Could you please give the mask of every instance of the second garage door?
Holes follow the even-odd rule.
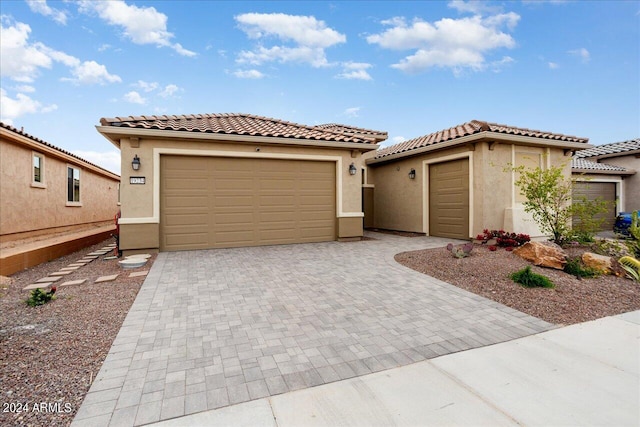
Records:
[[[595,218],[603,220],[600,230],[612,230],[615,221],[616,213],[616,184],[609,182],[574,182],[573,187],[572,196],[575,203],[579,203],[579,198],[585,197],[588,200],[593,200],[600,199],[608,202],[608,208],[606,212],[596,215]],[[573,217],[573,224],[574,226],[579,224],[579,218]]]
[[[434,236],[464,239],[469,239],[469,159],[463,159],[429,165],[429,235]]]
[[[335,204],[335,162],[211,157],[161,156],[160,213],[160,249],[164,251],[314,242],[335,240],[336,209]]]

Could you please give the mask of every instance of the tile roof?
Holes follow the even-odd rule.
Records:
[[[231,114],[215,114],[144,116],[136,116],[109,118],[102,118],[100,121],[103,126],[121,127],[176,131],[271,137],[341,142],[372,144],[376,142],[374,136],[356,135],[331,129],[304,125],[255,115],[229,113]]]
[[[583,158],[579,158],[573,157],[571,163],[572,169],[577,170],[592,170],[595,172],[601,171],[618,172],[627,172],[627,169],[623,167],[587,160]]]
[[[640,150],[640,138],[636,138],[631,140],[620,142],[606,144],[583,150],[577,151],[575,154],[576,157],[582,158],[602,156],[627,152]]]
[[[583,138],[554,133],[515,127],[482,121],[474,120],[466,123],[406,141],[378,150],[375,158],[380,158],[400,153],[407,152],[412,150],[453,140],[466,136],[477,134],[484,132],[489,132],[514,135],[569,142],[587,143],[589,138]]]
[[[20,135],[45,146],[55,150],[59,152],[72,157],[91,166],[101,170],[113,176],[120,177],[119,175],[104,168],[88,161],[74,154],[63,149],[53,145],[41,139],[27,133],[22,129],[18,130],[18,129],[2,122],[0,122],[0,127],[8,130],[13,133]]]
[[[342,124],[332,123],[323,124],[314,126],[316,128],[330,130],[350,135],[361,135],[370,136],[376,139],[376,141],[385,141],[388,137],[388,133],[386,132],[356,127]]]

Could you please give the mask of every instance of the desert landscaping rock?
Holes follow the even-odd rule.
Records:
[[[546,267],[563,270],[566,263],[567,254],[559,246],[546,243],[536,242],[527,242],[524,245],[513,250],[513,253],[530,262],[537,266]]]
[[[600,255],[593,253],[589,252],[585,252],[581,257],[582,261],[587,268],[591,268],[603,274],[611,274],[613,270],[612,258],[607,256]]]

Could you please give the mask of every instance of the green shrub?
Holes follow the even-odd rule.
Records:
[[[514,273],[509,276],[515,282],[523,286],[530,288],[536,287],[553,288],[555,285],[546,277],[531,271],[531,267],[527,265],[527,267]]]
[[[568,260],[564,268],[564,272],[571,275],[582,278],[592,278],[598,276],[599,272],[595,269],[583,266],[579,258],[575,258]]]
[[[45,292],[39,288],[32,290],[30,296],[26,301],[28,305],[33,307],[43,305],[52,300],[55,299],[54,292],[55,294],[56,288],[52,287],[51,291]]]

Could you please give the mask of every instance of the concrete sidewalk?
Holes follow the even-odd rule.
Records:
[[[400,426],[433,425],[507,425],[640,426],[640,310],[630,313],[566,327],[490,346],[452,354],[394,369],[252,401],[153,424],[157,426],[208,426],[212,425],[253,426],[352,426],[396,425]]]

